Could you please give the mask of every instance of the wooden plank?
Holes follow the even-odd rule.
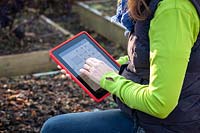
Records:
[[[81,15],[80,16],[81,22],[90,29],[92,29],[96,32],[103,36],[109,40],[117,44],[122,46],[122,47],[126,49],[128,39],[124,36],[124,31],[125,31],[123,27],[116,23],[112,23],[109,16],[103,16],[102,13],[94,9],[92,9],[87,5],[82,2],[76,2],[76,3],[73,7],[73,11],[74,11]]]
[[[65,35],[71,37],[73,36],[69,31],[63,28],[59,25],[50,19],[43,15],[42,15],[39,17],[43,20],[48,24],[49,24],[53,27],[61,32]]]
[[[14,55],[0,56],[0,77],[6,76],[6,77],[19,75],[30,74],[38,72],[42,72],[49,71],[57,68],[56,67],[55,63],[50,59],[48,51],[36,51],[38,52],[33,52],[29,53],[21,54]]]

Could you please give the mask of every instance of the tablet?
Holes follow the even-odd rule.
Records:
[[[87,32],[83,31],[70,39],[62,43],[51,50],[50,51],[50,56],[53,60],[70,74],[72,78],[85,92],[89,94],[89,96],[93,98],[96,102],[100,102],[101,101],[109,95],[109,93],[104,89],[94,82],[88,77],[80,73],[79,70],[84,67],[82,66],[84,65],[86,60],[90,57],[96,58],[103,61],[112,68],[116,71],[119,71],[119,65],[108,52],[99,45]]]

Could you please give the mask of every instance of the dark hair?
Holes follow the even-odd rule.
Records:
[[[150,8],[148,7],[150,0],[128,0],[128,5],[130,16],[135,20],[145,20],[151,13]]]

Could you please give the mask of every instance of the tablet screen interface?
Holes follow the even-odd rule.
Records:
[[[82,68],[85,63],[86,59],[88,59],[90,57],[96,58],[103,61],[112,68],[116,71],[118,71],[117,70],[99,51],[99,50],[92,45],[89,43],[91,43],[90,41],[86,39],[82,39],[82,40],[78,42],[69,48],[59,54],[60,57],[74,70],[76,74],[82,78],[90,87],[93,91],[98,91],[96,90],[100,89],[100,86],[94,82],[88,77],[82,74],[80,74],[79,70]]]

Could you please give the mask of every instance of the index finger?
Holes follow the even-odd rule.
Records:
[[[96,66],[94,65],[98,62],[95,60],[94,59],[94,58],[89,58],[86,60],[86,64],[88,64],[90,66]]]
[[[91,58],[89,59],[95,62],[100,62],[102,61],[96,58]]]

